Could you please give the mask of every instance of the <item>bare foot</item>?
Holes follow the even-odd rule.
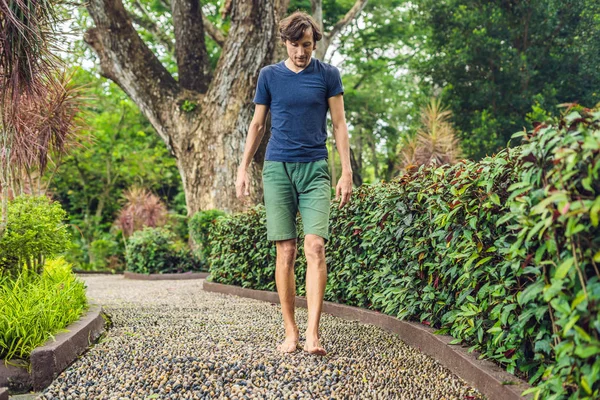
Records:
[[[307,334],[307,339],[306,339],[304,347],[304,351],[308,352],[310,354],[316,355],[323,356],[327,354],[326,350],[321,346],[320,341],[320,337],[308,336]]]
[[[296,327],[290,334],[286,333],[286,337],[284,341],[276,347],[280,352],[287,353],[291,353],[296,351],[298,345],[299,333]]]

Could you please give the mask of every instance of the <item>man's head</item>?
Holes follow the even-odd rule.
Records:
[[[286,47],[288,55],[295,66],[299,68],[303,68],[307,66],[310,61],[313,52],[316,48],[316,42],[320,40],[322,36],[318,25],[311,16],[301,11],[297,11],[292,14],[281,21],[279,25],[279,31],[281,39]]]

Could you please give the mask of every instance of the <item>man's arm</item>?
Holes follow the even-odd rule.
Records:
[[[256,104],[254,115],[249,127],[248,134],[246,139],[245,148],[241,164],[238,168],[238,171],[236,183],[236,193],[238,198],[249,195],[249,182],[247,174],[247,169],[263,138],[265,130],[266,119],[269,109],[268,105]]]
[[[352,171],[350,161],[350,154],[348,130],[345,118],[343,95],[339,94],[328,99],[329,106],[333,125],[333,134],[335,138],[337,150],[340,155],[342,170],[341,176],[336,187],[336,201],[341,195],[340,208],[349,202],[352,190]]]

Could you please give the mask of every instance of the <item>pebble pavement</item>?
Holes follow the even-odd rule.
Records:
[[[322,357],[309,355],[300,350],[292,354],[280,354],[275,347],[285,337],[279,305],[248,299],[202,291],[203,280],[171,281],[147,281],[125,280],[122,276],[86,275],[81,277],[88,287],[88,297],[102,305],[113,323],[107,334],[94,346],[65,371],[40,395],[39,399],[351,399],[480,399],[484,397],[436,361],[404,343],[394,334],[377,327],[343,319],[324,314],[321,320],[322,342],[329,355]],[[306,329],[307,314],[305,309],[298,309],[296,316],[301,333]]]

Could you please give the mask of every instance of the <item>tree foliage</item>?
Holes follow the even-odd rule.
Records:
[[[547,110],[553,110],[558,103],[569,102],[592,105],[600,101],[600,3],[594,0],[489,1],[471,0],[424,0],[410,10],[409,14],[420,32],[427,57],[416,59],[411,65],[417,74],[430,78],[432,84],[443,89],[454,114],[454,121],[461,133],[467,155],[476,158],[490,154],[505,146],[514,132],[531,126],[525,116],[537,102]]]

